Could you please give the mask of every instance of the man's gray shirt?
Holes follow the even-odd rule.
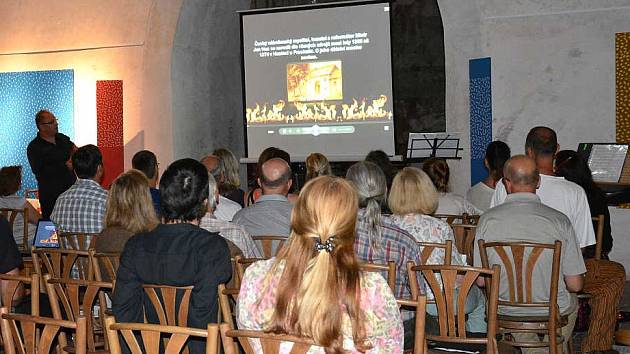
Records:
[[[557,210],[542,204],[539,197],[532,193],[516,193],[508,195],[504,203],[488,210],[481,216],[476,234],[474,254],[474,266],[482,266],[477,241],[482,238],[486,242],[530,242],[552,244],[557,240],[562,242],[561,260],[557,302],[561,313],[572,309],[573,305],[565,284],[563,276],[567,276],[583,274],[586,270],[580,249],[577,243],[572,225],[567,216]],[[550,278],[553,261],[551,251],[544,251],[536,264],[532,279],[532,296],[534,302],[549,300]],[[509,299],[509,291],[507,275],[501,260],[493,251],[488,251],[489,265],[498,264],[502,266],[499,294],[500,299]],[[516,315],[531,315],[546,314],[544,310],[537,308],[502,308],[498,311],[503,314]],[[506,250],[509,256],[510,251]]]
[[[263,195],[252,205],[239,211],[234,215],[233,222],[244,227],[247,232],[253,236],[269,235],[286,236],[288,237],[290,233],[290,219],[293,206],[285,196],[279,195]]]

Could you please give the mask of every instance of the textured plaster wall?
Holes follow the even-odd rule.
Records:
[[[172,40],[182,0],[116,0],[101,2],[82,0],[2,0],[0,4],[0,13],[7,14],[0,25],[0,72],[66,69],[75,69],[75,142],[79,145],[96,142],[96,80],[123,80],[125,163],[129,168],[132,154],[143,148],[154,150],[163,162],[169,162],[173,155],[172,141],[170,131],[171,122],[170,107],[170,65]]]
[[[507,142],[515,153],[523,153],[524,138],[528,130],[535,125],[548,125],[557,131],[561,148],[575,149],[580,141],[614,141],[615,120],[614,33],[630,31],[630,0],[592,0],[588,1],[528,0],[523,1],[487,0],[460,1],[456,0],[438,0],[444,24],[447,91],[447,126],[449,131],[464,133],[464,143],[468,147],[469,121],[468,94],[468,62],[470,58],[491,56],[492,63],[493,137]],[[467,151],[464,160],[450,164],[454,170],[453,188],[463,194],[469,186],[469,155]]]

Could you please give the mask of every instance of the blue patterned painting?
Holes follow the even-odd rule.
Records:
[[[469,84],[470,106],[470,135],[471,157],[471,186],[486,178],[488,173],[484,165],[484,160],[486,147],[492,140],[492,104],[491,81],[491,58],[485,58],[471,59],[469,62]]]
[[[52,112],[59,121],[59,132],[74,138],[74,70],[55,70],[49,71],[13,72],[0,73],[0,140],[2,147],[0,151],[0,166],[23,165],[23,189],[30,188],[37,188],[37,183],[29,165],[26,151],[29,143],[37,134],[37,128],[35,124],[35,114],[42,109],[46,109]]]

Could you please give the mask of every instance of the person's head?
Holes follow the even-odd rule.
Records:
[[[141,171],[148,178],[150,187],[155,188],[159,177],[159,164],[156,155],[152,152],[148,150],[143,150],[138,152],[133,156],[132,161],[132,168]]]
[[[332,174],[330,164],[326,156],[320,153],[312,153],[305,159],[306,171],[306,182],[316,177]]]
[[[555,131],[548,127],[538,126],[531,129],[526,137],[525,150],[526,155],[536,160],[541,159],[552,159],[560,147],[557,142],[557,136]]]
[[[239,163],[235,156],[229,149],[224,148],[220,148],[213,151],[213,155],[218,157],[224,173],[225,183],[226,184],[235,189],[240,187],[241,182],[240,180],[239,167]]]
[[[193,159],[188,158],[178,160],[169,165],[165,172],[164,172],[160,181],[160,190],[162,213],[165,222],[192,222],[200,220],[205,214],[207,210],[207,200],[209,196],[209,175],[206,167],[199,162]]]
[[[36,113],[35,118],[36,125],[40,134],[44,137],[51,137],[55,136],[58,132],[58,120],[50,111],[46,110],[41,110]]]
[[[444,159],[435,157],[427,160],[423,163],[422,169],[430,178],[439,193],[440,192],[445,193],[449,191],[449,187],[450,171],[448,164]]]
[[[156,215],[149,190],[149,181],[143,172],[132,169],[118,176],[112,183],[108,195],[105,214],[105,227],[121,227],[135,234],[150,231],[160,223]]]
[[[259,156],[256,168],[256,175],[258,179],[261,175],[262,171],[262,165],[267,161],[274,158],[280,158],[286,161],[286,163],[290,165],[291,163],[290,159],[290,155],[285,151],[275,147],[267,147]]]
[[[7,166],[0,169],[0,196],[7,196],[15,194],[21,188],[22,172],[22,166]]]
[[[104,172],[101,152],[97,146],[90,144],[78,148],[72,156],[72,163],[74,171],[77,177],[81,179],[91,179],[97,182],[101,181]]]
[[[404,167],[394,178],[388,200],[388,204],[391,211],[395,214],[401,215],[410,214],[422,214],[429,215],[434,213],[438,205],[438,193],[431,180],[426,173],[419,169],[414,167]]]
[[[208,208],[207,212],[213,214],[216,209],[218,203],[219,195],[219,187],[215,179],[212,175],[213,174],[209,174],[208,186],[209,188],[209,195],[207,204]]]
[[[540,184],[539,172],[535,160],[530,157],[523,155],[515,155],[506,162],[504,168],[504,173],[503,182],[506,188],[508,194],[523,192],[531,193],[535,193]]]
[[[366,155],[365,160],[373,163],[380,167],[384,174],[385,175],[388,188],[390,188],[393,179],[395,174],[395,169],[388,156],[384,151],[380,150],[373,150]]]
[[[555,157],[555,166],[554,171],[556,175],[564,178],[581,186],[587,193],[595,187],[593,180],[591,171],[586,160],[581,155],[575,151],[569,150],[562,150],[557,153]]]
[[[220,163],[220,159],[215,155],[211,154],[202,158],[200,161],[206,168],[209,173],[213,176],[216,182],[220,185],[223,183],[225,174],[222,168],[222,164]]]
[[[495,182],[501,179],[503,175],[503,168],[505,163],[510,157],[511,152],[510,149],[506,143],[496,140],[498,141],[491,142],[487,147],[485,155],[484,163],[489,172],[489,175]]]
[[[357,211],[357,195],[350,183],[340,178],[328,176],[322,176],[309,181],[302,190],[291,216],[291,234],[287,246],[279,253],[276,265],[283,261],[285,265],[277,292],[277,300],[272,318],[271,328],[272,332],[296,334],[313,338],[316,343],[335,352],[342,350],[343,338],[341,330],[344,311],[351,319],[355,347],[367,350],[363,313],[360,307],[360,271],[353,247],[355,236],[355,227]]]
[[[278,158],[273,158],[262,164],[261,171],[261,175],[258,182],[262,189],[264,195],[278,194],[286,196],[291,188],[292,182],[292,172],[290,166],[284,159]]]
[[[381,221],[381,205],[385,202],[387,194],[387,188],[385,176],[382,170],[375,164],[371,162],[364,161],[353,164],[347,171],[346,178],[352,183],[358,194],[359,202],[359,207],[365,209],[365,217],[369,225],[368,236],[371,244],[373,248],[379,250],[381,247],[381,235],[379,226]]]

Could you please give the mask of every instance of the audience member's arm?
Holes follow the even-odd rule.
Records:
[[[583,286],[584,279],[582,274],[577,275],[565,276],[564,275],[564,280],[568,291],[571,292],[578,292],[582,290]]]
[[[137,276],[134,263],[134,259],[138,256],[135,251],[136,238],[131,238],[125,246],[120,259],[120,264],[117,272],[116,281],[116,285],[112,301],[112,309],[117,321],[122,322],[143,322],[143,311],[141,282]]]

